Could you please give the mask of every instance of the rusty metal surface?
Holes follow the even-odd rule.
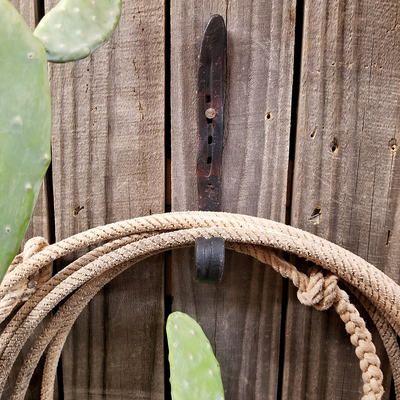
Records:
[[[198,83],[198,100],[199,138],[197,168],[197,179],[200,211],[221,211],[221,171],[223,144],[224,114],[224,87],[226,44],[226,30],[223,18],[219,15],[213,15],[210,19],[203,35],[199,64]]]

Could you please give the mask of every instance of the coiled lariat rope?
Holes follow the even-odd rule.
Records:
[[[163,251],[192,245],[197,237],[221,237],[225,239],[227,248],[252,256],[264,263],[270,265],[285,278],[289,278],[298,289],[298,298],[304,305],[311,305],[320,310],[325,310],[333,306],[343,321],[360,363],[364,385],[364,400],[381,399],[383,394],[382,381],[383,377],[371,336],[357,310],[350,302],[348,294],[337,285],[338,279],[348,285],[370,314],[384,342],[391,363],[397,395],[400,387],[400,354],[397,338],[400,328],[400,286],[376,268],[359,257],[336,245],[311,234],[283,224],[263,219],[237,214],[202,212],[184,212],[148,216],[120,222],[92,229],[49,246],[42,238],[34,238],[27,242],[23,253],[17,256],[0,286],[0,321],[4,320],[16,306],[25,302],[5,328],[0,337],[0,396],[12,367],[23,345],[39,324],[62,300],[69,296],[39,334],[24,361],[15,384],[12,400],[23,399],[33,372],[42,354],[47,350],[42,383],[41,400],[52,400],[57,365],[64,343],[73,324],[85,306],[103,286],[134,263]],[[50,276],[51,262],[76,250],[99,243],[103,244],[71,263],[52,278]],[[275,249],[292,253],[315,263],[307,276],[276,254]]]

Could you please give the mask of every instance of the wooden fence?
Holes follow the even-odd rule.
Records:
[[[228,35],[225,145],[223,159],[223,211],[259,216],[287,223],[326,238],[358,254],[400,283],[400,166],[397,152],[400,139],[400,0],[298,0],[124,0],[121,22],[109,43],[87,59],[74,63],[49,66],[53,101],[52,167],[45,183],[26,238],[42,234],[52,242],[102,224],[157,213],[197,209],[196,168],[197,138],[197,72],[201,35],[211,14],[220,13],[226,21]],[[192,283],[193,250],[187,249],[159,255],[135,265],[115,279],[94,298],[77,321],[67,341],[58,375],[59,400],[166,399],[168,390],[164,330],[166,316],[172,309],[186,312],[197,319],[210,339],[220,363],[227,399],[310,399],[356,399],[362,396],[361,371],[342,322],[334,312],[320,312],[299,304],[294,288],[272,270],[246,256],[228,253],[223,281],[215,286]],[[33,28],[43,12],[56,2],[52,0],[12,1]],[[390,396],[391,374],[383,347],[369,321],[382,362],[387,400]],[[27,399],[39,399],[40,370],[36,371]],[[66,259],[56,265],[59,270],[70,261]]]

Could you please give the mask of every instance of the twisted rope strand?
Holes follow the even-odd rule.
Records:
[[[58,360],[67,336],[75,320],[86,305],[103,286],[128,267],[130,263],[125,263],[105,272],[101,275],[87,283],[65,303],[35,342],[22,367],[16,383],[12,400],[23,399],[33,372],[48,343],[54,338],[48,350],[42,388],[42,400],[51,399],[53,395],[54,382]],[[286,270],[284,274],[292,276],[296,282],[300,283],[299,296],[306,305],[313,305],[318,309],[327,309],[330,305],[325,304],[322,308],[320,303],[325,301],[322,297],[316,294],[316,290],[327,294],[327,298],[337,302],[343,302],[339,312],[346,315],[345,319],[357,322],[358,336],[369,339],[370,347],[366,347],[365,342],[353,341],[359,356],[364,362],[363,367],[364,391],[366,395],[362,399],[367,400],[372,393],[375,399],[380,399],[383,393],[382,380],[379,360],[375,353],[375,349],[371,341],[370,336],[358,314],[357,310],[351,305],[345,292],[339,290],[336,284],[337,279],[329,279],[333,276],[329,274],[326,280],[319,268],[314,268],[311,272],[310,277],[297,271],[293,265],[283,260],[272,251],[264,250],[262,258],[271,260],[275,269]],[[255,246],[247,245],[246,248],[240,247],[241,251],[250,255],[261,254],[260,249]],[[357,350],[361,343],[365,346],[361,351]],[[239,246],[233,244],[232,249],[239,250]],[[368,349],[368,359],[365,360],[366,349]],[[356,314],[352,318],[347,315]],[[350,332],[355,336],[355,330]],[[337,295],[331,294],[337,291]],[[309,300],[313,298],[313,303]]]
[[[141,234],[123,238],[107,243],[91,251],[70,264],[49,280],[41,287],[32,296],[21,308],[6,327],[0,337],[0,355],[3,354],[5,347],[12,338],[14,334],[19,328],[22,323],[33,310],[38,306],[39,302],[43,301],[49,293],[55,289],[59,289],[59,285],[67,278],[75,272],[101,256],[124,245],[148,236],[148,234]],[[0,314],[3,319],[9,315],[5,313],[1,313],[2,309],[0,309]],[[65,293],[65,296],[69,293]],[[50,303],[48,307],[51,307]]]
[[[50,341],[41,398],[51,398],[53,389],[55,368],[66,337],[79,313],[101,287],[132,263],[165,250],[191,245],[197,237],[223,237],[227,242],[227,247],[249,254],[263,262],[271,265],[283,276],[291,279],[298,288],[298,298],[303,303],[324,310],[333,305],[345,324],[360,361],[364,383],[364,399],[380,399],[383,392],[380,366],[370,335],[356,309],[349,301],[348,295],[337,286],[338,277],[352,285],[364,295],[382,315],[381,321],[388,321],[399,333],[400,288],[382,272],[355,255],[325,240],[295,228],[271,221],[242,215],[222,213],[189,212],[165,214],[139,218],[93,229],[71,237],[53,245],[31,251],[23,251],[30,256],[17,256],[0,287],[0,318],[10,312],[10,294],[14,295],[17,302],[21,301],[21,289],[31,297],[7,326],[0,338],[0,386],[2,391],[12,365],[26,340],[48,312],[65,297],[75,291],[39,336],[26,360],[18,378],[13,399],[23,398],[34,367]],[[56,259],[78,249],[107,240],[113,240],[72,263],[40,288],[28,292],[24,287],[34,275],[39,277],[44,267]],[[324,273],[318,268],[310,269],[310,276],[301,273],[292,265],[283,260],[268,248],[274,248],[294,253],[326,268],[329,272]],[[381,322],[389,331],[388,322]],[[63,328],[60,323],[69,321]],[[128,239],[125,235],[134,235]]]
[[[116,266],[90,281],[84,285],[63,304],[35,341],[28,354],[20,370],[14,389],[13,395],[10,400],[23,400],[29,385],[30,380],[37,365],[47,346],[49,345],[43,374],[41,396],[41,400],[52,399],[54,395],[54,384],[59,358],[66,339],[74,323],[82,311],[93,297],[109,282],[122,272],[131,266],[132,262],[127,262]]]
[[[156,215],[135,219],[92,229],[88,231],[71,237],[54,245],[48,247],[31,258],[23,271],[12,271],[9,276],[6,276],[0,288],[0,296],[16,287],[19,281],[32,275],[39,265],[43,265],[44,261],[49,262],[66,254],[70,251],[101,241],[133,233],[142,233],[148,228],[150,232],[175,229],[206,228],[212,225],[217,227],[256,228],[260,227],[271,235],[270,246],[294,253],[328,269],[363,292],[377,307],[382,313],[388,299],[392,300],[395,317],[390,320],[396,331],[400,331],[400,322],[397,322],[400,308],[400,296],[398,286],[384,274],[357,256],[325,240],[295,228],[271,221],[242,215],[222,213],[193,212]]]
[[[66,274],[62,274],[63,270],[49,281],[48,285],[43,285],[41,292],[49,292],[40,298],[40,292],[24,306],[10,322],[5,329],[0,337],[1,352],[0,363],[0,396],[2,394],[7,377],[18,355],[26,341],[46,315],[64,298],[90,279],[99,275],[110,267],[117,265],[121,262],[113,253],[120,249],[120,246],[126,247],[128,243],[132,243],[139,238],[135,236],[115,241],[105,245],[100,248],[96,249],[69,265],[68,269]],[[100,257],[93,257],[97,250]],[[106,261],[102,265],[102,259],[106,256]],[[95,269],[100,264],[101,268]]]
[[[287,251],[306,258],[338,275],[342,279],[353,285],[365,295],[370,301],[374,303],[390,322],[398,333],[400,329],[400,293],[399,286],[379,270],[355,255],[333,244],[315,236],[291,227],[265,220],[256,219],[255,217],[237,216],[233,214],[232,223],[237,226],[238,220],[242,227],[253,220],[257,220],[258,225],[254,225],[250,228],[220,229],[218,235],[227,239],[232,238],[233,241],[240,241],[239,232],[250,238],[250,243],[266,245]],[[54,253],[65,255],[59,248],[63,248],[66,243],[60,242],[59,246],[53,245],[48,247],[41,252],[32,257],[27,267],[27,271],[34,272],[33,265],[37,268],[53,259],[58,258],[53,254],[49,254],[50,248],[54,246]],[[227,225],[230,220],[224,215],[218,219],[218,214],[198,213],[205,217],[201,221],[204,226],[214,221],[221,225]],[[21,279],[26,278],[26,271],[21,275],[14,275],[3,284],[9,289],[12,288],[14,283]],[[185,213],[185,218],[180,218],[184,224],[188,224],[187,219],[194,213]],[[261,225],[274,226],[275,230],[260,229]],[[168,225],[167,229],[177,225],[177,218],[172,218],[173,222]],[[320,252],[315,252],[313,242],[319,243]],[[198,215],[189,222],[199,224]],[[285,234],[289,230],[293,230],[292,237]],[[191,229],[177,231],[178,237],[181,232],[187,232]],[[71,241],[81,243],[77,238]],[[156,226],[157,230],[161,230],[161,226]],[[176,213],[177,217],[181,217],[180,213]],[[95,234],[103,240],[103,236]],[[81,234],[85,239],[88,235]],[[219,228],[209,228],[203,230],[214,229]],[[144,224],[138,224],[141,228]],[[104,230],[98,228],[101,233]],[[304,241],[309,238],[309,242]],[[40,260],[44,255],[44,259]]]
[[[326,310],[333,305],[336,311],[345,324],[346,330],[351,336],[351,342],[356,348],[356,355],[361,360],[360,367],[363,372],[364,388],[363,386],[364,394],[363,400],[381,399],[384,392],[382,384],[383,380],[383,375],[380,369],[380,361],[376,353],[375,345],[373,345],[371,335],[367,329],[364,321],[359,314],[358,311],[350,302],[348,294],[337,286],[338,277],[328,272],[324,275],[322,270],[316,266],[310,270],[310,276],[305,275],[296,269],[293,265],[281,258],[272,251],[267,251],[257,246],[251,247],[252,246],[234,245],[234,249],[240,252],[246,252],[261,261],[267,263],[283,276],[289,278],[298,289],[297,295],[300,302],[305,305],[313,306],[318,310]]]

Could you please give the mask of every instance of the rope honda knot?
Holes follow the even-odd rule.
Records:
[[[0,300],[0,321],[4,319],[2,315],[8,315],[9,312],[22,303],[27,301],[36,291],[36,290],[52,277],[52,262],[42,267],[37,269],[33,275],[19,280],[18,285],[15,286],[4,295]],[[33,256],[41,251],[50,244],[48,242],[44,237],[34,237],[26,242],[23,252],[15,257],[6,274],[4,281],[12,275],[20,275],[18,274],[24,270],[25,266]]]
[[[305,287],[300,286],[297,295],[300,302],[305,305],[312,306],[321,311],[329,309],[331,306],[339,300],[339,296],[337,282],[339,278],[335,275],[329,272],[324,270],[318,266],[313,266],[310,271],[310,275],[308,278],[308,282],[305,283]]]

